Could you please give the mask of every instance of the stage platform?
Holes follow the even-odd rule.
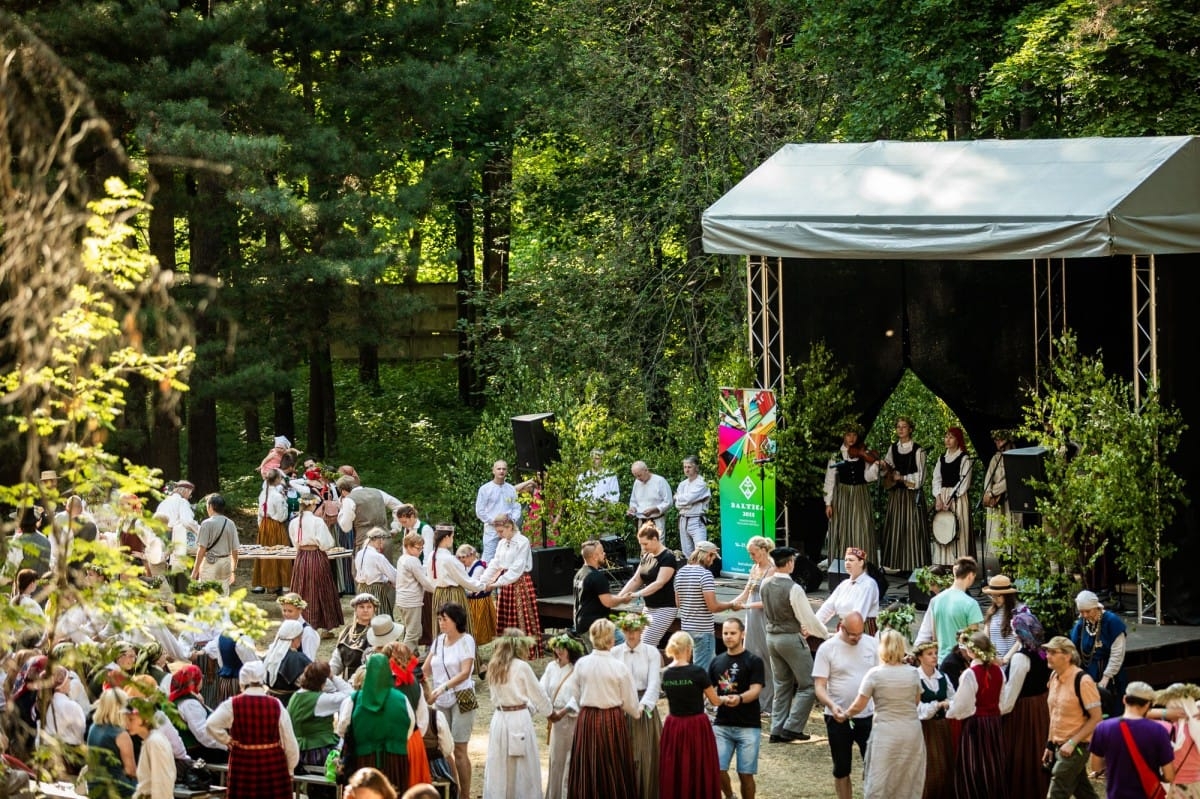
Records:
[[[1170,625],[1159,626],[1136,622],[1132,614],[1122,616],[1128,628],[1127,667],[1130,680],[1143,680],[1160,689],[1174,682],[1188,682],[1200,684],[1200,626]],[[570,595],[539,598],[538,603],[543,625],[546,630],[567,628],[572,625],[573,600]],[[717,578],[717,599],[729,602],[740,593],[745,583],[744,578]],[[892,584],[881,602],[882,607],[899,600],[910,600],[908,581],[901,577],[888,577]],[[815,609],[828,595],[827,582],[823,582],[820,590],[808,593]],[[723,612],[714,615],[718,649],[722,649],[719,633],[721,623],[733,613]],[[986,610],[989,600],[976,586],[971,592]],[[921,623],[924,612],[917,610],[914,633]],[[614,592],[619,591],[621,584],[614,581]],[[671,629],[678,630],[678,620]]]

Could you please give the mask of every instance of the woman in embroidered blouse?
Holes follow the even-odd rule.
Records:
[[[953,564],[961,557],[971,555],[971,519],[969,493],[971,482],[972,461],[966,453],[965,434],[960,427],[949,427],[944,438],[945,452],[939,457],[933,470],[932,487],[936,511],[950,510],[957,516],[957,537],[950,545],[943,545],[933,541],[933,563],[938,564]]]
[[[615,627],[608,619],[598,619],[590,626],[589,635],[594,651],[577,662],[575,672],[580,694],[580,710],[570,757],[568,795],[573,799],[636,799],[638,795],[628,731],[623,715],[636,715],[640,710],[629,669],[612,655]]]
[[[445,715],[454,741],[454,759],[458,777],[459,797],[471,797],[471,766],[468,749],[477,708],[474,691],[473,668],[476,656],[476,647],[473,637],[467,632],[468,618],[465,607],[456,603],[446,603],[437,610],[437,622],[440,634],[430,645],[422,672],[429,678],[432,689],[430,695],[435,707]],[[447,547],[440,547],[434,564],[441,565],[443,552],[448,561],[453,562],[461,569]],[[465,694],[460,700],[459,692]]]
[[[502,512],[493,519],[493,526],[499,538],[495,556],[480,579],[487,591],[499,588],[497,604],[497,629],[515,628],[526,631],[534,640],[529,654],[534,658],[542,657],[541,636],[542,628],[537,607],[537,597],[530,572],[532,568],[531,542],[518,530],[512,518]]]
[[[259,522],[257,544],[264,547],[289,545],[289,538],[286,524],[288,517],[287,501],[284,493],[285,479],[283,472],[276,468],[267,472],[259,499]],[[253,587],[273,590],[280,595],[286,587],[291,585],[293,567],[292,560],[261,558],[254,561],[252,572]]]
[[[721,799],[721,787],[716,742],[711,723],[704,711],[704,698],[715,707],[723,703],[710,681],[706,671],[692,663],[693,640],[688,633],[681,631],[672,635],[666,648],[667,656],[673,658],[662,674],[662,688],[668,700],[669,714],[664,724],[661,740],[659,784],[659,796],[664,799]]]
[[[915,427],[910,417],[899,416],[895,428],[897,441],[890,445],[884,459],[896,481],[887,495],[887,503],[882,540],[882,562],[887,568],[898,571],[911,571],[928,564],[930,535],[924,495],[926,451],[912,440]]]
[[[917,661],[921,692],[918,710],[925,747],[925,780],[922,799],[955,799],[953,779],[953,756],[955,743],[951,726],[945,715],[955,694],[955,689],[949,678],[938,670],[938,644],[933,640],[916,645],[914,652]]]
[[[638,697],[640,712],[626,719],[637,778],[638,796],[642,799],[655,799],[659,790],[659,765],[662,723],[657,707],[661,692],[661,657],[658,650],[643,642],[643,630],[649,619],[642,613],[626,612],[617,616],[615,624],[625,637],[624,643],[616,644],[613,655],[630,669],[634,689]]]
[[[958,799],[1006,799],[1009,795],[1009,777],[1003,760],[1004,752],[1001,727],[1000,702],[1005,682],[1004,673],[996,663],[995,650],[986,632],[979,630],[959,637],[959,649],[970,664],[960,677],[958,687],[947,713],[948,718],[962,720],[957,761],[954,771],[954,782]]]
[[[771,708],[773,701],[773,682],[770,658],[766,656],[767,651],[765,625],[760,589],[762,582],[775,573],[775,567],[769,553],[776,547],[772,541],[762,536],[753,536],[747,541],[746,548],[753,562],[747,582],[741,594],[735,601],[740,601],[746,610],[746,629],[745,646],[747,650],[757,655],[762,659],[764,667],[764,684],[759,695],[759,701],[762,708]]]
[[[342,626],[345,620],[327,552],[335,546],[328,524],[314,513],[321,500],[315,493],[301,496],[299,514],[288,524],[290,543],[297,549],[290,586],[293,591],[306,598],[307,606],[303,611],[304,619],[316,630],[333,630]]]
[[[879,586],[875,579],[867,574],[867,557],[864,550],[854,547],[850,547],[845,550],[844,561],[848,576],[838,584],[816,612],[817,619],[827,626],[832,617],[845,618],[850,612],[859,612],[866,622],[868,634],[874,634],[876,627],[876,618],[879,613]]]
[[[525,659],[534,641],[517,628],[506,628],[503,634],[497,638],[487,677],[493,706],[484,774],[484,799],[506,799],[510,797],[542,799],[542,788],[540,761],[531,711],[547,717],[551,711],[551,703]]]
[[[435,548],[434,556],[428,566],[428,573],[435,587],[432,599],[432,608],[439,609],[451,603],[466,609],[468,592],[479,592],[484,590],[483,584],[469,577],[463,565],[454,554],[454,542],[455,528],[450,525],[438,525],[434,532]],[[469,614],[464,632],[470,633],[474,642],[474,630]]]
[[[352,691],[348,682],[332,676],[329,664],[323,660],[308,664],[298,681],[299,690],[288,699],[287,708],[299,746],[301,765],[324,766],[328,753],[338,744],[338,735],[334,728],[335,715]]]
[[[568,635],[563,634],[550,639],[548,647],[553,657],[547,664],[539,683],[550,699],[553,710],[548,718],[549,724],[549,760],[546,799],[567,799],[570,749],[573,742],[579,709],[578,698],[578,685],[574,675],[574,665],[584,654],[583,645]]]

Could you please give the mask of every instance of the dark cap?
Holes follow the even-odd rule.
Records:
[[[777,567],[783,566],[788,561],[795,558],[800,553],[796,549],[789,547],[779,547],[772,550],[770,554],[771,559]]]

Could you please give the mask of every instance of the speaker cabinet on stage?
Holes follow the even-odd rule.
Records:
[[[573,549],[568,547],[549,547],[531,550],[532,558],[532,568],[531,575],[538,597],[543,598],[555,596],[571,595],[574,575],[580,565],[579,557]]]
[[[1036,499],[1043,495],[1044,491],[1036,490],[1028,484],[1030,480],[1045,481],[1045,459],[1047,452],[1044,447],[1027,447],[1004,452],[1002,456],[1005,470],[1008,503],[1010,511],[1016,513],[1036,513]]]
[[[527,472],[544,472],[550,464],[559,458],[559,449],[557,437],[553,431],[547,428],[547,423],[553,423],[555,417],[553,413],[539,413],[511,417],[518,468]]]

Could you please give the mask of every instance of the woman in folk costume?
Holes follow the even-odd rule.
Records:
[[[244,664],[239,674],[242,693],[222,703],[209,718],[207,727],[210,734],[230,749],[227,781],[228,799],[293,799],[292,774],[299,762],[299,748],[288,713],[277,698],[267,695],[265,684],[266,672],[261,661]]]
[[[914,424],[910,417],[899,416],[895,428],[897,440],[891,444],[884,458],[889,467],[884,482],[887,493],[887,505],[883,531],[881,562],[884,567],[897,571],[910,571],[928,565],[930,533],[924,494],[927,452],[913,440]]]
[[[396,688],[388,657],[381,654],[374,654],[367,657],[362,687],[343,702],[339,715],[338,730],[344,741],[343,755],[350,771],[366,767],[377,768],[385,774],[394,786],[407,786],[409,769],[407,744],[415,723],[415,713],[404,693]]]
[[[210,763],[226,763],[228,758],[228,749],[208,733],[206,724],[212,710],[205,704],[202,694],[203,674],[198,666],[188,663],[173,674],[170,681],[169,701],[174,705],[186,726],[179,730],[189,756],[202,759]]]
[[[971,528],[969,493],[971,482],[972,462],[966,451],[964,431],[958,427],[949,427],[944,438],[945,452],[938,458],[934,468],[932,482],[935,510],[954,512],[957,522],[957,536],[948,546],[933,541],[933,564],[954,564],[959,557],[973,556]]]
[[[290,542],[286,525],[288,514],[287,501],[284,493],[285,475],[278,469],[273,469],[268,472],[259,497],[259,523],[257,544],[264,547],[288,546]],[[293,563],[289,559],[259,558],[254,561],[252,573],[253,587],[271,590],[280,595],[291,584]]]
[[[434,529],[435,548],[434,555],[427,567],[429,576],[435,586],[432,602],[435,617],[440,614],[442,608],[450,604],[461,606],[464,610],[468,607],[467,592],[479,592],[485,590],[481,582],[468,576],[466,569],[455,555],[454,543],[455,529],[452,525],[439,525]],[[474,626],[469,614],[464,632],[471,634],[474,643]]]
[[[551,701],[552,711],[548,718],[548,728],[549,757],[546,799],[566,799],[568,787],[570,750],[573,743],[579,706],[578,701],[578,686],[574,676],[574,665],[584,654],[583,645],[569,635],[563,634],[550,639],[547,645],[553,657],[547,664],[539,683]]]
[[[828,551],[830,559],[851,546],[864,550],[871,561],[877,561],[878,553],[869,488],[869,483],[875,482],[879,476],[878,461],[869,461],[861,439],[862,427],[855,424],[847,427],[843,435],[843,444],[827,466],[824,487],[824,499],[829,527]]]
[[[307,607],[303,609],[303,617],[314,628],[320,630],[332,630],[344,625],[344,616],[327,553],[334,545],[333,537],[327,524],[313,512],[321,500],[313,493],[300,497],[300,513],[290,522],[288,530],[290,542],[297,549],[291,584],[292,590],[306,598]]]
[[[390,660],[389,665],[395,681],[395,687],[404,694],[415,714],[415,724],[408,741],[409,777],[408,787],[434,782],[428,755],[424,742],[424,735],[429,726],[432,710],[427,703],[421,684],[422,673],[419,661],[409,645],[400,640],[396,640],[382,648]]]
[[[958,746],[958,759],[953,773],[957,799],[1006,799],[1009,795],[1010,775],[1003,760],[1004,752],[1000,703],[1005,681],[1004,673],[996,662],[995,650],[986,632],[978,630],[960,637],[959,645],[964,657],[970,660],[970,665],[961,675],[956,693],[947,712],[948,719],[963,719]]]
[[[335,716],[342,703],[353,692],[348,682],[332,676],[328,663],[318,660],[306,667],[298,682],[299,690],[288,699],[287,708],[299,746],[301,765],[324,767],[329,752],[337,746],[339,738],[334,729]],[[310,787],[310,799],[336,796],[336,790],[328,789],[315,794]]]
[[[580,659],[574,667],[580,694],[580,710],[570,757],[568,796],[572,799],[635,799],[639,796],[625,715],[635,715],[641,711],[633,686],[629,669],[612,655],[615,627],[608,619],[597,619],[590,627],[589,636],[593,646],[592,653]]]
[[[1007,494],[1007,484],[1003,453],[1013,448],[1013,434],[1005,430],[993,430],[992,436],[996,451],[989,462],[983,481],[983,492],[981,501],[985,509],[985,537],[980,560],[986,571],[998,570],[1000,565],[997,541],[1002,537],[1011,535],[1011,528],[1015,526],[1015,517],[1010,512]]]
[[[483,799],[506,799],[512,797],[539,799],[543,796],[540,762],[532,713],[549,716],[552,704],[525,659],[535,640],[525,636],[520,629],[508,628],[495,640],[494,655],[489,663],[488,680],[493,706],[484,776]]]
[[[531,576],[532,562],[531,546],[529,540],[519,532],[514,521],[506,514],[498,514],[492,522],[499,538],[495,556],[480,579],[486,590],[500,589],[497,605],[497,629],[515,628],[526,631],[534,639],[531,649],[531,657],[538,658],[542,656],[541,635],[542,629],[537,607],[537,599]]]
[[[633,686],[639,701],[639,713],[626,718],[636,774],[636,785],[639,799],[655,799],[659,792],[659,769],[662,722],[657,706],[661,693],[661,657],[658,650],[643,641],[643,630],[649,623],[649,616],[643,613],[625,612],[615,617],[615,624],[625,637],[624,643],[616,644],[612,656],[627,666],[631,674]]]
[[[923,799],[955,799],[953,772],[955,742],[950,723],[946,715],[956,690],[949,678],[938,670],[938,645],[936,641],[928,641],[916,646],[914,653],[917,659],[917,669],[921,690],[918,707],[918,715],[921,721],[926,760]]]
[[[1005,689],[1001,697],[1003,760],[1008,771],[1011,797],[1045,796],[1049,789],[1050,776],[1041,763],[1045,741],[1049,740],[1050,717],[1047,699],[1050,670],[1043,645],[1044,635],[1043,627],[1026,607],[1011,616],[1011,627],[1019,643],[1009,650]]]
[[[1166,706],[1166,711],[1151,710],[1147,717],[1152,718],[1161,715],[1165,717],[1164,723],[1170,723],[1174,756],[1175,777],[1170,790],[1171,797],[1186,799],[1200,799],[1200,726],[1200,710],[1196,704],[1200,696],[1200,688],[1191,684],[1174,683],[1156,695],[1156,703]]]
[[[467,594],[467,608],[471,623],[472,633],[478,645],[490,643],[496,635],[496,608],[491,592],[485,590]],[[479,557],[476,549],[471,544],[462,544],[457,548],[456,556],[466,570],[467,576],[474,580],[479,580],[487,566]]]
[[[368,531],[366,541],[354,556],[354,566],[356,590],[360,593],[369,593],[376,598],[378,613],[392,616],[395,604],[397,569],[387,558],[383,551],[390,534],[381,527],[374,527]]]

